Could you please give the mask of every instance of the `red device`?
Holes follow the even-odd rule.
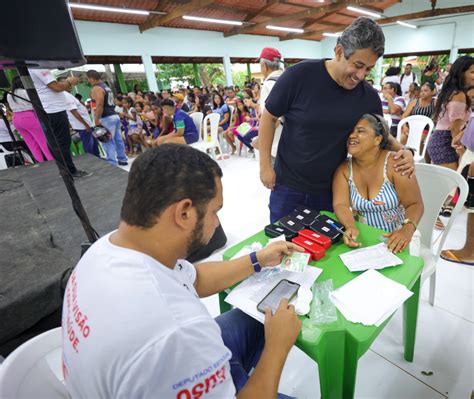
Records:
[[[319,260],[325,256],[325,249],[321,246],[317,244],[313,241],[300,235],[291,240],[293,241],[292,242],[299,246],[304,248],[306,252],[310,254],[312,258],[312,260],[316,261]]]
[[[300,230],[299,235],[312,241],[321,246],[325,249],[329,249],[331,246],[331,240],[330,238],[313,231],[308,229],[305,229],[301,231]]]

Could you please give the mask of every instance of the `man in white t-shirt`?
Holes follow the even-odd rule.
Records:
[[[241,398],[276,398],[281,373],[285,360],[299,333],[302,324],[285,298],[274,315],[269,308],[265,316],[265,326],[236,309],[213,319],[199,298],[216,294],[266,267],[279,264],[284,254],[303,249],[285,241],[276,242],[261,250],[228,262],[206,262],[195,266],[183,259],[209,241],[219,223],[217,214],[223,204],[221,176],[222,172],[217,163],[206,154],[185,145],[165,144],[139,155],[132,165],[121,211],[121,222],[117,230],[101,238],[83,256],[71,276],[66,288],[63,310],[63,371],[67,388],[72,398],[172,398],[181,399],[216,398]]]
[[[93,135],[93,124],[90,116],[86,108],[76,97],[71,94],[70,89],[64,92],[67,105],[67,114],[69,122],[73,130],[79,134],[81,138],[85,152],[100,157],[99,149],[97,140]],[[66,78],[62,77],[57,80],[60,82],[64,81]]]
[[[402,96],[405,97],[409,91],[410,85],[413,83],[417,83],[417,79],[415,74],[412,71],[412,64],[408,63],[405,66],[404,75],[403,73],[400,77],[400,84],[402,92]]]
[[[67,107],[64,92],[79,82],[79,78],[75,77],[68,77],[64,82],[58,82],[48,69],[28,69],[43,107],[48,116],[59,150],[60,154],[57,153],[56,148],[50,147],[51,151],[55,159],[64,159],[67,168],[70,174],[75,178],[85,177],[92,174],[83,170],[78,170],[75,166],[70,151],[71,139],[69,126],[69,122],[66,111]]]
[[[276,48],[266,47],[262,49],[260,56],[257,60],[260,64],[261,72],[264,77],[264,81],[261,90],[259,103],[260,109],[259,113],[262,114],[265,108],[265,103],[274,85],[283,72],[283,66],[282,55]],[[277,151],[282,129],[281,121],[279,121],[275,131],[274,141],[273,142],[271,152],[272,157],[276,158]],[[258,149],[258,137],[251,144]]]

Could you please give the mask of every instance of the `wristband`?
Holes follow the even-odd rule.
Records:
[[[409,150],[412,154],[414,156],[416,151],[415,149],[410,147],[405,146],[404,145],[403,150]]]
[[[411,224],[415,229],[416,231],[417,229],[417,224],[415,222],[408,218],[407,218],[403,221],[402,225],[404,226],[408,224]]]
[[[260,272],[262,268],[257,258],[256,253],[255,251],[249,254],[250,256],[251,262],[255,272]]]

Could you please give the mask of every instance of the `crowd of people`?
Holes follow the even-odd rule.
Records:
[[[252,140],[258,133],[258,126],[261,113],[261,85],[252,77],[241,90],[239,86],[186,87],[172,91],[143,92],[137,84],[131,92],[114,94],[112,90],[102,79],[100,73],[94,70],[87,71],[86,78],[92,88],[90,98],[84,101],[81,94],[72,95],[74,86],[81,81],[76,77],[61,77],[56,80],[48,70],[30,70],[43,105],[49,117],[61,153],[65,160],[69,171],[76,177],[87,176],[88,172],[76,170],[70,153],[71,136],[83,143],[84,152],[100,157],[102,152],[109,163],[122,166],[127,165],[128,159],[148,149],[165,143],[192,144],[199,140],[199,133],[190,115],[200,111],[204,117],[212,113],[219,113],[219,136],[228,142],[234,154],[238,139],[253,152]],[[52,148],[48,148],[46,138],[20,77],[15,76],[9,93],[3,100],[13,130],[21,135],[33,160],[39,162],[53,159]],[[11,148],[11,139],[5,135],[4,143],[6,147]],[[275,69],[279,70],[282,64],[279,60]],[[267,68],[268,74],[273,71]],[[103,131],[97,130],[99,126]]]

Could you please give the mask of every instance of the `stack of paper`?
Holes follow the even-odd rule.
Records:
[[[261,278],[257,272],[245,280],[230,293],[226,298],[226,302],[238,308],[257,320],[263,322],[265,317],[257,309],[258,304],[281,280],[285,279],[300,284],[300,286],[310,289],[317,277],[322,273],[322,269],[307,265],[303,273],[289,271],[278,268],[273,269],[278,273],[273,274],[268,278]]]
[[[392,253],[388,248],[384,242],[376,245],[355,250],[341,254],[340,257],[345,265],[351,272],[372,269],[381,269],[387,267],[403,264],[403,261]]]
[[[331,300],[348,321],[365,325],[374,325],[379,326],[405,302],[413,293],[404,286],[384,276],[380,273],[374,270],[369,270],[362,274],[330,294]]]

